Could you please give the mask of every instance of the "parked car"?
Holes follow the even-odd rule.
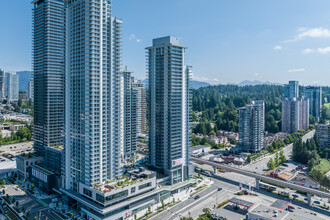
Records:
[[[291,205],[289,205],[288,208],[291,209],[295,209],[295,207]]]
[[[316,204],[321,204],[321,202],[316,200],[313,202]]]
[[[219,186],[218,191],[221,191],[223,189],[220,187]]]
[[[197,197],[196,195],[194,199],[199,199],[200,197],[198,194]]]

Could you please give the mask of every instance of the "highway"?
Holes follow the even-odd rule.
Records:
[[[241,169],[242,168],[231,167],[217,163],[197,158],[191,156],[190,160],[197,163],[211,165],[209,166],[220,168],[230,172],[233,172],[241,174],[247,176],[266,181],[271,183],[276,184],[282,185],[288,188],[289,188],[302,191],[307,193],[316,195],[325,198],[330,198],[330,193],[302,186],[291,183],[278,179],[266,176],[253,172]]]

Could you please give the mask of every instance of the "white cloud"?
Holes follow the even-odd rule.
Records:
[[[309,54],[314,52],[314,49],[307,48],[305,49],[304,49],[302,53],[305,54]]]
[[[283,49],[282,46],[278,45],[273,48],[275,50],[282,50]]]
[[[314,28],[310,29],[306,28],[301,28],[297,30],[300,32],[296,37],[297,40],[302,39],[306,37],[317,38],[330,38],[330,30],[327,29],[322,27],[317,27],[319,28]]]
[[[324,48],[318,48],[317,50],[319,53],[326,54],[330,53],[330,47],[326,47]]]
[[[192,80],[200,81],[202,82],[206,82],[214,85],[221,84],[221,80],[217,78],[214,78],[210,79],[212,78],[202,77],[196,76],[193,72],[192,75]]]
[[[303,72],[306,70],[303,68],[299,68],[295,69],[291,69],[287,71],[290,73],[299,72]]]
[[[326,28],[322,27],[312,28],[308,28],[304,27],[302,28],[298,28],[298,33],[293,39],[284,41],[284,43],[288,43],[293,42],[304,39],[305,38],[330,38],[330,30]]]
[[[330,53],[330,47],[326,47],[324,48],[320,48],[314,49],[308,48],[304,49],[302,53],[304,54],[308,54],[312,53],[317,52],[317,53],[326,54]]]
[[[134,34],[130,34],[129,40],[132,41],[130,40],[134,40],[139,43],[142,42],[142,39],[140,39],[136,38],[136,35]]]

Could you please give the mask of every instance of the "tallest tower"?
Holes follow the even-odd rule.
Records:
[[[121,165],[120,146],[123,138],[120,132],[120,127],[118,122],[122,120],[122,110],[119,104],[118,89],[117,75],[120,69],[121,26],[122,21],[111,16],[111,0],[65,0],[66,16],[66,123],[65,156],[66,188],[78,191],[82,186],[89,187],[117,177],[121,174]]]

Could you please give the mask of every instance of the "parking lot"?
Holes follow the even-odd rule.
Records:
[[[10,154],[14,156],[19,155],[23,153],[29,153],[33,151],[33,142],[22,142],[24,143],[19,143],[7,145],[4,145],[0,146],[0,155],[3,155],[1,156],[2,158],[4,154]]]

